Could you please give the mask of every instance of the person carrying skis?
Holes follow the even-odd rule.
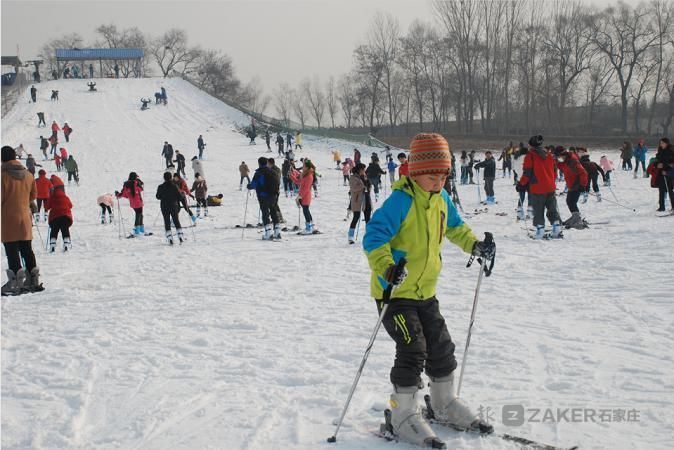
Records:
[[[56,175],[52,175],[51,178],[52,187],[50,191],[50,195],[45,206],[49,211],[48,221],[50,229],[50,240],[49,244],[50,252],[54,253],[59,232],[63,240],[63,251],[66,252],[72,248],[69,228],[73,225],[72,206],[72,202],[66,194],[63,181]]]
[[[160,202],[160,209],[164,220],[165,234],[167,241],[172,246],[174,242],[171,226],[171,220],[176,227],[176,233],[180,243],[184,243],[184,234],[179,219],[180,204],[184,198],[178,187],[173,181],[172,176],[168,171],[163,174],[164,182],[157,187],[156,197]]]
[[[529,195],[529,203],[533,210],[533,222],[536,229],[535,239],[544,239],[545,235],[545,219],[546,215],[552,226],[551,238],[558,238],[562,237],[561,221],[556,201],[555,162],[553,155],[542,147],[543,138],[540,134],[529,138],[529,149],[524,157],[522,172],[516,190],[521,194],[528,191]]]
[[[610,176],[614,169],[614,165],[613,161],[609,160],[606,155],[602,155],[599,163],[601,167],[604,171],[605,176],[604,183],[605,186],[611,186],[611,181]]]
[[[166,167],[169,168],[167,167],[173,166],[173,161],[174,151],[172,145],[165,141],[161,155],[165,158]]]
[[[116,198],[128,198],[130,206],[134,211],[135,215],[133,233],[130,237],[136,237],[145,234],[145,231],[143,223],[143,208],[144,204],[142,196],[143,188],[144,184],[138,176],[136,172],[130,172],[127,182],[124,182],[121,192],[115,191]]]
[[[1,151],[1,187],[0,191],[1,205],[0,217],[1,221],[0,230],[1,238],[7,258],[7,281],[1,288],[1,295],[18,295],[26,291],[31,292],[39,291],[44,289],[39,282],[39,270],[36,265],[36,259],[32,247],[32,229],[31,212],[36,211],[34,201],[37,195],[37,191],[33,175],[29,173],[17,159],[14,149],[10,146],[2,146]],[[25,267],[20,266],[23,258]]]
[[[263,240],[281,239],[281,220],[278,214],[279,210],[277,204],[280,181],[276,173],[268,167],[268,159],[261,156],[258,160],[258,168],[255,172],[252,179],[247,186],[248,190],[255,190],[260,207],[261,215],[264,228]]]
[[[68,180],[69,186],[73,178],[77,184],[79,184],[78,166],[72,155],[70,155],[67,160],[63,161],[63,165],[67,172],[68,176]]]
[[[387,173],[382,170],[378,162],[378,157],[376,161],[373,159],[366,169],[366,174],[369,181],[373,188],[375,195],[375,202],[377,202],[379,197],[379,187],[381,183],[381,176]]]
[[[581,215],[577,206],[581,193],[584,192],[588,183],[588,176],[586,171],[580,162],[577,154],[566,150],[561,146],[557,146],[554,151],[558,161],[557,166],[564,173],[564,177],[568,190],[566,197],[567,206],[571,214],[570,218],[562,223],[568,228],[585,229],[587,225]]]
[[[33,103],[36,103],[36,100],[37,90],[33,84],[30,89],[30,93],[31,99]],[[46,127],[46,124],[45,125]]]
[[[113,219],[113,213],[114,199],[112,193],[106,193],[99,196],[96,201],[101,209],[100,217],[101,219],[101,224],[106,224],[106,211],[108,216],[108,223],[112,223]]]
[[[390,374],[393,391],[390,397],[392,432],[398,439],[414,445],[439,448],[440,442],[424,416],[418,403],[418,391],[422,383],[421,374],[424,369],[430,380],[430,405],[434,416],[438,421],[458,429],[489,433],[493,432],[493,427],[481,419],[456,393],[458,380],[457,363],[454,353],[455,345],[452,341],[436,297],[436,287],[442,266],[441,251],[445,238],[467,253],[490,260],[495,253],[495,244],[479,240],[461,218],[443,186],[451,168],[451,158],[447,141],[440,134],[416,134],[410,145],[410,177],[404,176],[396,183],[392,194],[375,213],[367,225],[363,245],[371,271],[371,294],[380,313],[383,307],[384,290],[391,284],[397,287],[382,322],[387,332],[396,344],[396,356]],[[402,274],[398,272],[396,265],[403,256],[408,262]]]
[[[360,163],[354,167],[349,180],[350,194],[350,209],[353,214],[353,217],[349,227],[348,236],[348,240],[350,244],[355,243],[355,238],[356,228],[359,223],[361,212],[363,213],[364,222],[367,224],[370,220],[372,208],[372,204],[370,196],[370,184],[365,172],[366,168],[364,164]]]
[[[37,112],[38,120],[39,118],[38,127],[42,126],[45,127],[46,127],[46,123],[45,119],[44,112]]]
[[[203,159],[203,152],[206,145],[204,142],[202,135],[199,135],[197,142],[198,152],[199,152],[198,157],[199,161]]]
[[[195,180],[190,191],[193,192],[197,203],[196,209],[196,213],[197,217],[201,217],[201,208],[203,205],[204,211],[204,217],[208,217],[208,209],[206,200],[207,196],[208,187],[206,182],[202,175],[198,171],[195,174]]]
[[[197,217],[193,213],[189,207],[187,198],[188,196],[194,199],[194,195],[190,191],[185,180],[181,178],[179,172],[173,173],[173,181],[178,188],[181,194],[181,203],[185,210],[189,215],[193,225],[196,225]]]
[[[315,172],[314,167],[310,160],[306,159],[303,164],[301,173],[298,176],[296,172],[291,173],[291,178],[296,185],[299,185],[299,192],[296,201],[297,205],[302,208],[303,213],[305,220],[305,229],[298,234],[306,235],[313,234],[318,231],[314,229],[313,218],[310,211],[310,207],[312,199],[312,195],[311,191],[315,178]]]
[[[579,151],[581,164],[587,173],[588,175],[588,183],[584,190],[582,203],[586,203],[588,201],[590,185],[599,203],[602,199],[598,184],[598,176],[601,174],[603,181],[606,182],[606,176],[601,166],[590,160],[590,156],[586,149],[580,147]]]
[[[52,183],[46,176],[46,172],[44,169],[40,169],[38,173],[38,177],[35,181],[37,192],[37,196],[36,201],[37,207],[35,212],[33,216],[36,222],[39,222],[40,218],[40,210],[43,209],[43,220],[46,221],[47,219],[47,209],[46,205],[50,195],[50,191],[52,187]]]
[[[484,188],[486,196],[486,200],[483,204],[489,205],[493,205],[496,203],[494,189],[494,183],[496,171],[496,162],[494,159],[491,151],[485,151],[485,160],[474,165],[474,168],[478,170],[484,167]]]
[[[250,170],[245,161],[242,161],[242,162],[239,167],[240,177],[240,183],[239,190],[242,190],[243,182],[245,178],[247,181],[247,185],[251,183],[251,181],[249,176]]]
[[[73,130],[68,124],[68,122],[65,122],[63,128],[62,128],[66,142],[69,142],[69,137]]]

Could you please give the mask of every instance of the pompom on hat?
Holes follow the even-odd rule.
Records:
[[[445,138],[439,134],[435,133],[423,133],[415,135],[410,145],[409,168],[409,173],[411,177],[427,174],[448,174],[451,168],[451,158],[449,145]]]

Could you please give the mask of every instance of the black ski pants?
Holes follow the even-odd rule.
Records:
[[[171,231],[171,220],[175,226],[177,230],[182,228],[179,219],[179,213],[180,209],[178,205],[174,205],[166,208],[161,207],[161,211],[164,221],[165,231]]]
[[[568,192],[566,196],[566,203],[569,210],[569,212],[573,213],[575,212],[579,212],[578,206],[577,206],[581,193],[580,191],[568,191]]]
[[[535,226],[545,226],[545,213],[547,209],[547,217],[550,223],[553,224],[558,221],[560,221],[555,192],[545,194],[537,194],[529,193],[529,205],[533,208],[534,214],[533,222]],[[576,198],[577,203],[578,198]]]
[[[306,222],[309,223],[313,222],[312,216],[310,212],[310,207],[307,205],[302,205],[302,211]]]
[[[263,224],[266,225],[272,223],[275,225],[280,223],[279,209],[277,205],[278,197],[274,195],[269,197],[261,198],[259,200],[262,219]]]
[[[70,238],[69,228],[72,222],[70,218],[66,216],[61,216],[49,222],[50,232],[50,239],[57,239],[59,230],[63,239]]]
[[[484,187],[486,195],[490,197],[494,197],[495,195],[493,185],[494,187],[494,177],[485,177],[484,180]]]
[[[108,215],[112,215],[112,210],[110,206],[103,203],[100,203],[99,206],[100,206],[102,211],[101,212],[102,217],[105,217],[107,211]]]
[[[665,200],[667,195],[669,196],[671,209],[674,209],[674,178],[668,177],[660,176],[658,180],[659,198],[659,210],[665,210]]]
[[[134,226],[142,226],[143,224],[143,208],[141,207],[139,208],[133,208],[135,215]]]
[[[448,331],[445,321],[439,310],[439,304],[437,298],[433,297],[425,300],[396,299],[391,301],[383,321],[384,327],[396,344],[396,354],[394,364],[390,373],[390,379],[393,384],[400,387],[421,386],[421,380],[420,376],[424,368],[427,375],[431,377],[443,377],[449,375],[458,365],[454,354],[455,346]],[[381,314],[383,305],[382,301],[376,301],[378,310]]]
[[[26,269],[29,273],[36,265],[36,260],[32,248],[32,241],[28,240],[21,241],[5,242],[4,246],[8,262],[8,268],[15,273],[21,268],[21,257],[24,260]]]

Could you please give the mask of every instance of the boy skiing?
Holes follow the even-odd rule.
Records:
[[[455,346],[450,337],[435,296],[436,286],[442,265],[440,254],[445,237],[464,251],[488,259],[493,258],[496,246],[492,243],[480,241],[462,220],[443,186],[451,168],[451,158],[447,141],[439,134],[419,134],[412,140],[408,177],[404,176],[394,185],[392,194],[375,213],[366,228],[363,244],[372,271],[371,294],[377,301],[378,311],[382,311],[384,290],[391,284],[397,287],[383,319],[384,327],[396,344],[396,357],[390,376],[394,388],[390,398],[392,431],[399,439],[415,445],[444,448],[444,444],[439,441],[419,408],[417,392],[421,383],[420,375],[424,368],[430,379],[430,403],[434,416],[438,421],[459,429],[490,433],[494,428],[481,420],[457,395],[457,364],[454,354]],[[397,270],[396,264],[404,256],[408,264],[402,273]]]
[[[483,204],[489,205],[493,205],[496,203],[494,189],[494,183],[496,171],[496,163],[491,152],[486,150],[485,155],[485,160],[474,165],[474,168],[478,170],[484,167],[484,188],[486,196],[486,200]]]
[[[43,220],[47,222],[47,203],[50,196],[50,192],[52,188],[52,184],[51,180],[46,177],[46,172],[44,169],[40,169],[38,173],[38,178],[34,180],[36,185],[37,191],[37,200],[36,198],[37,209],[34,215],[35,222],[39,222],[40,218],[40,210],[43,209]]]
[[[66,194],[63,181],[57,175],[52,175],[51,180],[52,186],[49,198],[45,206],[49,211],[48,221],[50,229],[50,252],[54,252],[59,232],[60,230],[63,241],[63,251],[66,252],[72,248],[69,229],[73,222],[72,209],[72,202]]]
[[[197,205],[196,208],[196,213],[197,217],[201,217],[201,208],[203,205],[204,211],[204,217],[208,217],[208,209],[206,200],[208,187],[206,181],[198,171],[195,175],[195,180],[190,191],[194,193]]]
[[[173,245],[173,236],[171,228],[171,222],[172,220],[176,228],[177,236],[182,245],[184,238],[183,231],[179,219],[180,203],[182,200],[182,195],[177,185],[173,182],[171,173],[165,172],[163,176],[164,182],[157,187],[156,197],[160,202],[160,207],[164,222],[166,239],[170,245]]]
[[[279,210],[277,203],[278,197],[280,180],[274,171],[268,167],[268,159],[261,156],[258,160],[258,166],[251,181],[247,186],[248,190],[255,190],[258,198],[264,230],[263,240],[281,239],[281,219],[278,214]]]

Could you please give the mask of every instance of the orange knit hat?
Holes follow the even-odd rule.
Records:
[[[409,172],[411,177],[418,175],[436,173],[442,173],[447,174],[451,168],[451,157],[448,144],[444,137],[439,134],[433,133],[423,133],[415,135],[410,145]]]

